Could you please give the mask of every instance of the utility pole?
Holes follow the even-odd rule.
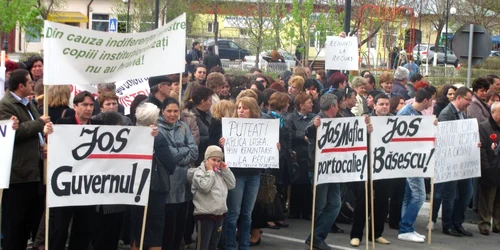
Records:
[[[155,17],[154,24],[155,24],[154,28],[157,29],[159,26],[159,0],[156,0],[155,7]]]
[[[350,29],[351,11],[351,0],[345,0],[344,19],[344,31],[346,34],[346,36],[349,36]]]

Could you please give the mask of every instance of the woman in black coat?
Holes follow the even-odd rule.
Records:
[[[312,200],[311,183],[308,176],[309,164],[308,148],[309,140],[305,134],[306,127],[315,116],[312,112],[313,106],[313,102],[310,95],[302,93],[295,97],[295,110],[288,115],[286,124],[290,127],[292,142],[293,158],[289,169],[289,173],[291,184],[290,213],[289,219],[296,218],[309,219],[311,214],[311,206]]]

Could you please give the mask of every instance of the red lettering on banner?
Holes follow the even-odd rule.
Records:
[[[119,98],[119,103],[123,105],[125,107],[130,107],[131,105],[131,104],[137,95],[144,95],[149,96],[150,91],[148,90],[150,89],[144,89],[142,90],[141,90]]]

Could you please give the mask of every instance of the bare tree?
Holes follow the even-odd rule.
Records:
[[[456,4],[460,7],[457,13],[454,17],[455,20],[462,24],[467,24],[469,23],[483,26],[487,29],[492,29],[500,27],[499,16],[500,18],[500,8],[497,0],[455,0]]]

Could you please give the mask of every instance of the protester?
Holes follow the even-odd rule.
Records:
[[[374,76],[370,74],[366,76],[364,76],[364,77],[366,81],[367,85],[366,86],[366,94],[370,93],[371,91],[376,90],[376,80]]]
[[[489,92],[491,92],[498,93],[498,92],[500,89],[500,77],[497,75],[490,74],[492,75],[487,75],[486,78],[490,84],[490,87]]]
[[[368,114],[372,112],[374,108],[374,99],[378,94],[383,93],[383,92],[376,90],[372,90],[374,91],[369,92],[366,99],[367,103],[367,106],[368,110],[364,112],[366,113],[364,114]]]
[[[313,247],[320,250],[329,250],[333,249],[324,242],[340,210],[341,204],[341,200],[340,187],[339,183],[328,183],[326,184],[321,184],[316,186],[316,200],[315,213],[314,230]],[[311,121],[306,129],[306,135],[311,142],[317,141],[316,132],[321,123],[320,118],[335,118],[339,109],[336,96],[332,94],[325,94],[321,97],[320,104],[321,112]],[[314,184],[314,176],[313,172],[315,153],[316,148],[315,144],[309,144],[308,148],[310,161],[309,174],[312,184]],[[311,234],[305,242],[309,247],[311,244]]]
[[[390,111],[388,111],[392,114],[396,114],[400,110],[406,105],[405,102],[404,98],[401,96],[394,96],[389,100],[390,106]]]
[[[98,92],[98,96],[99,95],[106,92],[112,92],[110,93],[116,94],[116,84],[112,82],[113,83],[102,83],[97,85]],[[98,98],[95,99],[93,115],[96,115],[100,113],[101,111],[101,107],[99,104]],[[122,104],[118,103],[118,113],[124,115],[124,107]]]
[[[194,212],[194,217],[197,222],[197,244],[196,249],[203,250],[210,250],[217,249],[217,245],[222,232],[223,219],[228,210],[226,203],[228,194],[228,190],[235,188],[236,182],[235,178],[229,167],[223,161],[224,155],[220,147],[212,145],[207,148],[205,155],[205,159],[198,168],[193,168],[189,170],[187,175],[188,181],[193,184],[191,190],[194,196],[193,201],[195,207]]]
[[[327,93],[325,92],[332,93],[336,90],[343,91],[347,86],[347,77],[343,74],[339,72],[336,72],[329,78],[328,83],[329,88],[326,88],[324,89],[322,94]]]
[[[62,117],[66,115],[71,115],[75,113],[69,106],[69,101],[71,93],[71,89],[70,85],[52,85],[48,87],[48,109],[49,115],[54,122],[56,122]],[[39,114],[43,114],[43,108],[39,108]]]
[[[212,117],[209,129],[209,134],[208,145],[218,145],[221,137],[222,139],[222,118],[227,117],[227,118],[232,117],[236,108],[234,102],[226,100],[222,100],[214,105],[212,108]]]
[[[394,77],[392,73],[385,71],[387,72],[383,72],[379,77],[379,82],[382,92],[384,93],[389,97],[391,97],[395,94],[392,94],[392,90],[394,81]]]
[[[201,85],[205,85],[206,78],[207,74],[206,66],[202,64],[197,64],[194,69],[194,73],[192,76],[191,82],[196,82]]]
[[[236,180],[236,187],[228,192],[227,203],[228,211],[225,219],[223,228],[225,240],[225,250],[248,249],[250,242],[250,231],[252,223],[252,213],[258,193],[260,182],[259,169],[249,168],[236,168],[232,170]],[[260,118],[260,112],[257,103],[254,99],[247,97],[242,97],[237,99],[235,112],[233,118]],[[236,236],[236,229],[239,220],[238,230],[239,234],[239,246],[237,245]],[[225,138],[221,137],[218,144],[223,147],[225,143]]]
[[[163,240],[163,236],[165,217],[165,203],[168,191],[166,187],[160,185],[160,183],[155,183],[158,179],[152,177],[150,187],[148,203],[144,238],[143,245],[144,249],[153,250],[161,250]],[[174,174],[175,168],[175,159],[169,147],[170,143],[165,135],[169,132],[164,128],[157,129],[157,133],[161,131],[159,135],[155,136],[154,143],[154,150],[153,154],[152,171],[162,171],[157,168],[161,168],[169,175]],[[151,103],[145,102],[138,106],[136,112],[136,126],[149,126],[155,128],[159,118],[160,109]],[[138,250],[140,244],[144,212],[144,208],[139,206],[132,206],[130,221],[131,221],[131,229],[130,233],[131,239],[131,250]],[[154,189],[160,186],[164,189]]]
[[[489,91],[487,96],[486,98],[486,102],[488,106],[488,107],[492,108],[490,107],[494,104],[492,103],[499,102],[500,100],[500,94],[499,94],[495,92]]]
[[[285,87],[287,90],[288,86],[288,82],[291,77],[294,74],[291,71],[287,70],[286,70],[282,72],[278,75],[279,81],[280,79],[279,83]]]
[[[34,55],[29,58],[26,64],[26,69],[29,71],[32,78],[34,82],[38,81],[38,80],[43,78],[43,67],[44,61],[42,57],[37,55]]]
[[[295,75],[290,78],[288,87],[288,94],[292,96],[294,96],[302,92],[304,88],[304,85],[305,81],[303,77]]]
[[[472,86],[473,95],[472,96],[472,100],[466,111],[467,117],[473,118],[477,118],[478,123],[488,120],[491,115],[489,106],[486,102],[488,91],[490,87],[489,81],[485,78],[480,77],[474,80]]]
[[[149,98],[145,95],[136,95],[130,106],[130,112],[127,116],[132,122],[133,125],[136,125],[137,121],[136,113],[138,106],[146,100]]]
[[[40,221],[43,210],[36,201],[39,201],[38,191],[41,178],[41,174],[40,169],[42,168],[41,155],[45,142],[42,135],[45,124],[50,122],[50,117],[44,115],[40,116],[36,108],[27,98],[33,92],[33,82],[29,72],[23,69],[16,69],[11,74],[8,83],[8,90],[0,101],[0,120],[13,119],[17,125],[16,136],[14,144],[12,159],[12,165],[9,189],[3,190],[3,211],[5,220],[1,220],[4,227],[4,232],[3,249],[26,249],[28,234],[33,228],[32,224]],[[15,121],[12,117],[16,117]]]
[[[387,212],[391,186],[391,180],[375,180],[373,183],[373,194],[369,193],[368,197],[373,197],[374,214],[371,214],[371,219],[374,220],[374,232],[372,231],[372,227],[369,225],[365,225],[365,217],[367,205],[365,201],[365,182],[360,182],[352,183],[353,190],[356,194],[356,204],[353,217],[353,224],[350,236],[351,238],[350,245],[355,247],[359,246],[363,236],[363,228],[366,226],[368,231],[368,239],[372,240],[372,234],[374,234],[375,242],[382,244],[390,244],[391,242],[382,236]],[[384,94],[378,94],[374,100],[375,106],[374,110],[369,116],[386,116],[391,115],[389,112],[389,98]]]
[[[216,72],[215,72],[208,74],[206,82],[206,86],[211,89],[214,93],[212,96],[212,105],[220,101],[220,97],[219,97],[222,93],[223,88],[226,83],[225,78],[223,74]],[[229,89],[227,89],[223,92],[227,93]]]
[[[316,71],[316,80],[318,80],[320,84],[321,84],[323,88],[325,88],[327,81],[326,77],[326,73],[325,70],[320,70]]]
[[[220,58],[219,55],[215,54],[214,47],[215,46],[208,46],[208,53],[206,54],[205,55],[203,59],[203,64],[207,66],[206,67],[207,72],[211,72],[211,69],[217,66],[222,67],[222,63]]]
[[[115,93],[111,92],[104,92],[99,95],[98,99],[100,108],[102,112],[98,114],[91,117],[91,119],[97,120],[101,120],[103,119],[103,115],[107,112],[118,112],[118,97]],[[112,124],[115,125],[132,126],[133,124],[131,120],[127,117],[123,115],[121,115],[122,122],[119,124]]]
[[[320,83],[319,82],[312,79],[309,79],[305,81],[304,88],[305,92],[310,95],[311,98],[313,103],[313,107],[312,112],[316,114],[317,112],[318,114],[320,110],[319,103],[320,102],[319,95],[320,91],[319,87]]]
[[[355,77],[352,81],[352,86],[354,90],[355,90],[357,94],[355,98],[356,98],[356,102],[355,106],[351,109],[351,112],[356,116],[360,116],[364,114],[364,113],[368,111],[366,100],[364,97],[366,94],[366,84],[367,86],[365,79],[361,77]]]
[[[493,137],[500,138],[500,102],[495,102],[491,107],[491,117],[490,117],[479,125],[479,130],[481,145],[481,177],[479,183],[479,193],[478,212],[479,218],[478,227],[481,234],[485,235],[489,235],[491,231],[498,233],[500,232],[500,170],[499,165],[500,150],[498,140]]]
[[[469,178],[456,181],[451,181],[434,185],[442,188],[437,187],[436,189],[442,190],[442,219],[443,233],[448,235],[460,237],[463,236],[473,236],[473,234],[467,231],[463,226],[466,210],[473,194],[473,190],[472,179]],[[473,96],[472,92],[467,88],[463,87],[458,89],[457,89],[454,100],[445,108],[441,112],[438,118],[439,121],[448,121],[464,119],[468,118],[465,112],[471,103]],[[487,94],[485,90],[483,94]]]
[[[161,110],[163,101],[169,96],[171,89],[172,82],[168,77],[164,76],[157,76],[153,77],[149,77],[148,81],[150,89],[150,94],[147,100],[147,102],[153,103],[154,104],[160,109],[160,113],[162,112]]]
[[[394,75],[394,81],[391,92],[392,95],[401,95],[406,100],[410,99],[409,94],[408,96],[408,91],[406,88],[406,84],[408,83],[409,79],[409,70],[403,67],[398,67],[395,72]]]
[[[295,98],[295,111],[291,112],[287,117],[287,123],[289,125],[292,136],[292,146],[293,154],[290,174],[291,186],[290,208],[289,219],[310,219],[312,198],[311,185],[308,174],[309,169],[308,148],[309,143],[311,143],[305,133],[306,127],[315,116],[312,112],[313,102],[311,96],[305,93],[300,93]]]
[[[179,249],[184,233],[186,225],[186,220],[190,201],[193,199],[187,181],[187,171],[190,166],[198,157],[198,148],[190,131],[188,126],[183,122],[178,120],[179,116],[179,105],[178,101],[172,98],[166,98],[162,104],[162,115],[159,119],[158,124],[159,131],[162,136],[166,137],[169,145],[169,149],[174,157],[175,170],[170,179],[170,189],[167,196],[165,204],[165,216],[163,237],[162,250],[175,250]]]
[[[202,61],[201,43],[197,41],[195,41],[194,43],[193,41],[192,47],[189,53],[191,55],[192,61],[194,61],[197,63],[201,63]]]
[[[430,85],[428,81],[422,79],[418,81],[413,85],[414,91],[418,91],[418,89],[423,88],[424,88],[431,92],[433,95],[434,96],[435,92],[436,92],[434,87]],[[433,98],[432,102],[433,102],[431,106],[428,108],[424,110],[422,110],[422,114],[425,115],[432,115],[433,113],[433,109],[435,102],[434,98]],[[406,104],[412,104],[415,100],[415,98],[412,98],[405,101]]]
[[[418,215],[418,212],[426,199],[424,178],[420,177],[408,177],[406,180],[406,185],[402,208],[401,219],[399,223],[399,230],[398,239],[405,241],[423,243],[425,240],[425,236],[419,234],[415,231],[414,224]],[[416,92],[414,104],[408,104],[397,113],[398,116],[415,116],[422,115],[421,111],[432,105],[432,93],[425,88],[421,88]]]
[[[86,250],[92,239],[96,223],[95,206],[70,206],[68,207],[59,207],[50,209],[49,229],[49,243],[50,249],[60,250],[64,250],[68,239],[68,231],[71,221],[71,233],[69,237],[69,249],[77,249]],[[75,111],[75,116],[60,118],[56,124],[90,125],[98,125],[104,123],[99,120],[94,120],[90,118],[94,107],[94,97],[89,91],[82,91],[73,98],[73,108]]]
[[[455,93],[457,89],[455,86],[451,85],[443,85],[438,93],[438,97],[435,105],[434,106],[433,114],[437,117],[441,112],[450,102],[454,100]]]

